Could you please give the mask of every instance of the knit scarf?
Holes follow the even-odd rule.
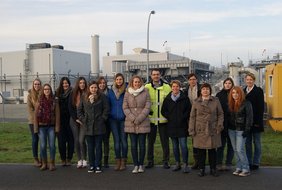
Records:
[[[112,89],[115,94],[116,98],[119,99],[120,95],[124,93],[126,86],[126,85],[124,82],[123,85],[119,88],[116,87],[116,84],[113,85]]]
[[[144,89],[144,86],[139,87],[141,88],[135,90],[131,87],[128,88],[128,92],[134,96],[138,96]]]
[[[40,97],[39,105],[39,109],[37,117],[38,117],[38,121],[41,123],[45,123],[49,124],[51,121],[51,116],[53,108],[53,98],[50,97],[48,100],[44,95],[41,99]]]

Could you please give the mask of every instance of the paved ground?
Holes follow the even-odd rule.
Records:
[[[53,172],[47,171],[39,171],[39,169],[30,165],[22,164],[0,164],[0,189],[5,190],[22,189],[20,190],[45,189],[59,189],[63,190],[82,189],[131,189],[174,190],[191,189],[204,190],[206,189],[211,190],[248,190],[277,190],[281,189],[282,183],[282,168],[263,168],[251,174],[253,175],[246,177],[237,177],[232,175],[231,172],[223,172],[219,177],[215,177],[208,175],[202,178],[197,176],[197,171],[192,171],[192,173],[186,174],[179,172],[174,172],[157,167],[146,171],[142,174],[132,174],[131,172],[132,166],[129,166],[128,171],[120,172],[113,171],[113,168],[105,170],[102,174],[88,173],[86,169],[76,169],[75,166],[69,167],[65,167],[57,166],[57,170]]]

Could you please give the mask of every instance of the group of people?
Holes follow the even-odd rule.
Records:
[[[233,174],[240,176],[250,176],[250,169],[259,169],[261,154],[261,133],[263,129],[264,98],[262,89],[254,85],[255,77],[251,72],[245,76],[246,88],[235,86],[231,78],[224,79],[223,88],[216,96],[212,96],[212,89],[210,84],[206,83],[200,85],[197,80],[197,76],[193,73],[188,76],[189,87],[183,91],[179,80],[173,80],[169,85],[162,80],[160,70],[154,68],[151,72],[151,82],[144,84],[142,78],[134,75],[127,84],[123,75],[119,73],[115,75],[112,87],[108,88],[106,79],[102,76],[96,81],[90,81],[88,85],[84,77],[79,77],[72,89],[70,81],[66,76],[62,78],[55,94],[49,84],[42,85],[40,79],[35,79],[28,96],[29,125],[32,136],[32,146],[34,162],[41,170],[55,170],[55,137],[57,136],[61,161],[63,166],[70,166],[75,151],[77,158],[77,168],[83,168],[89,166],[88,172],[102,173],[102,163],[105,168],[109,167],[110,134],[112,133],[114,142],[115,163],[114,170],[121,171],[126,169],[128,150],[128,135],[130,140],[130,149],[134,167],[132,173],[143,173],[147,169],[154,167],[154,148],[158,130],[162,149],[162,161],[164,170],[170,168],[169,157],[170,159],[169,137],[172,141],[175,164],[172,170],[187,173],[191,172],[188,166],[188,136],[192,137],[194,163],[190,168],[199,170],[198,176],[205,176],[206,151],[207,152],[211,175],[218,176],[218,170],[230,170],[234,153],[236,158],[236,168]],[[226,165],[223,164],[224,150],[227,143]],[[47,141],[50,151],[49,165],[47,165]],[[143,165],[147,153],[147,166]],[[40,141],[40,152],[38,155],[38,145]],[[254,155],[252,148],[254,142]]]

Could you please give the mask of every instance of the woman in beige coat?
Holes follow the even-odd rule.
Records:
[[[208,150],[209,161],[210,167],[210,174],[214,176],[218,176],[216,169],[216,149],[221,146],[221,132],[223,129],[223,119],[224,117],[222,108],[218,98],[211,96],[212,89],[209,84],[205,83],[200,87],[201,95],[192,103],[192,109],[190,114],[189,129],[189,133],[193,139],[193,146],[199,149],[199,165],[200,171],[199,176],[201,177],[205,175],[205,170],[206,150]]]
[[[34,133],[34,116],[35,106],[38,101],[41,88],[41,80],[38,78],[37,78],[33,80],[32,87],[28,92],[27,100],[28,116],[28,122],[31,133],[32,141],[32,150],[34,161],[34,165],[38,167],[41,167],[41,155],[39,160],[38,151],[39,137],[37,133]]]
[[[125,120],[125,133],[129,133],[131,142],[131,152],[134,164],[134,168],[132,173],[140,173],[144,172],[143,163],[144,165],[146,137],[150,130],[150,122],[148,117],[150,110],[151,103],[150,102],[150,97],[147,89],[145,89],[142,79],[138,76],[133,76],[130,81],[128,89],[124,97],[123,106],[123,110],[126,117]],[[139,148],[139,155],[138,152],[138,146]]]

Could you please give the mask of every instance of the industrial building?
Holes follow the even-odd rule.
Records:
[[[102,75],[108,78],[110,85],[114,75],[119,72],[124,74],[127,82],[132,75],[138,75],[145,79],[152,68],[156,68],[160,69],[165,80],[178,79],[187,83],[187,75],[192,72],[197,74],[200,81],[209,81],[213,72],[210,69],[210,64],[190,59],[186,57],[173,54],[169,52],[158,52],[149,50],[147,54],[147,49],[139,48],[135,48],[133,54],[123,55],[123,41],[116,41],[116,55],[112,55],[108,54],[102,57],[102,66],[100,66],[99,49],[99,35],[91,36],[92,49],[90,54],[64,50],[64,47],[60,45],[52,46],[48,43],[30,44],[26,44],[26,49],[22,51],[8,52],[0,53],[0,91],[2,96],[7,100],[14,100],[26,102],[27,92],[32,85],[32,81],[37,77],[41,79],[43,83],[50,83],[53,88],[56,89],[62,76],[68,76],[72,83],[79,76],[85,76],[87,80],[94,79]],[[147,63],[149,63],[149,71],[147,74]],[[146,61],[149,56],[149,62]]]
[[[76,52],[65,50],[60,45],[52,46],[48,43],[40,43],[38,44],[27,44],[25,50],[20,51],[8,52],[4,52],[0,53],[0,81],[1,85],[0,87],[0,91],[4,97],[8,100],[20,99],[20,101],[25,101],[27,90],[32,86],[32,82],[37,76],[41,79],[43,83],[50,83],[54,90],[57,86],[61,76],[69,75],[89,75],[90,69],[90,54]],[[0,98],[1,102],[3,100]]]
[[[147,55],[147,49],[139,48],[133,49],[134,53],[127,55],[123,55],[123,41],[116,41],[116,55],[110,56],[109,54],[103,57],[103,75],[107,76],[111,76],[115,73],[123,73],[128,80],[132,75],[140,75],[145,81],[147,74],[147,56],[149,56],[149,75],[151,69],[156,68],[160,69],[164,78],[168,81],[172,79],[178,79],[182,81],[187,80],[187,75],[190,73],[196,73],[200,80],[201,81],[209,81],[212,73],[213,73],[210,69],[210,64],[190,59],[186,57],[173,54],[169,52],[158,52],[149,50]]]

